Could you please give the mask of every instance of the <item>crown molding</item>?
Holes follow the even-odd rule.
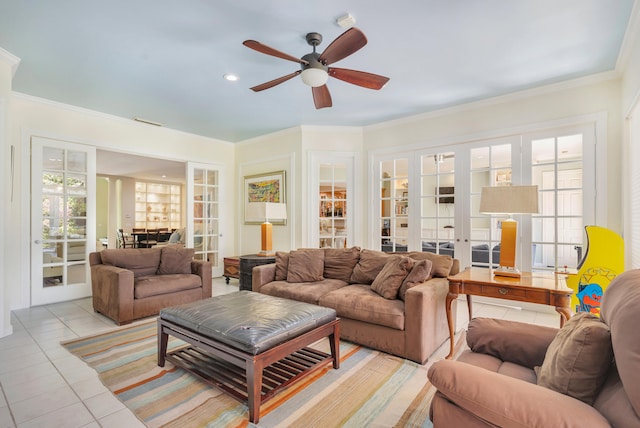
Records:
[[[369,125],[363,127],[367,131],[378,130],[400,125],[414,123],[419,121],[431,119],[478,109],[490,107],[496,105],[517,101],[538,96],[578,87],[587,86],[602,82],[619,79],[622,74],[617,71],[608,71],[583,77],[550,84],[494,97],[471,102],[428,112]]]
[[[14,77],[21,60],[20,58],[12,54],[4,49],[0,47],[0,61],[5,63],[11,67],[12,74],[12,78]]]
[[[143,127],[147,129],[152,129],[156,132],[167,132],[179,135],[194,137],[193,136],[216,143],[229,145],[233,145],[234,143],[227,141],[213,138],[171,128],[164,126],[154,126],[147,123],[137,121],[134,119],[130,119],[101,112],[81,107],[71,105],[38,97],[14,91],[11,94],[16,98],[54,108],[65,110],[72,112],[91,116],[102,119],[109,120],[132,126]]]

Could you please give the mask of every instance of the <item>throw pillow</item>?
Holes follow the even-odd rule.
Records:
[[[599,317],[589,313],[579,313],[570,319],[558,332],[548,348],[542,366],[535,368],[537,376],[537,384],[573,397],[586,403],[592,405],[599,390],[606,379],[613,357],[610,329]]]
[[[338,279],[349,283],[354,267],[358,263],[360,256],[360,247],[353,247],[348,249],[336,248],[328,248],[324,249],[325,254],[324,267],[324,278]]]
[[[191,262],[193,258],[195,250],[194,248],[187,248],[179,244],[173,244],[162,247],[160,258],[160,262],[157,274],[161,275],[166,274],[191,274]]]
[[[276,267],[275,270],[275,281],[286,281],[288,273],[289,253],[285,252],[276,251],[275,256]]]
[[[324,250],[320,249],[301,249],[299,250],[291,251],[289,254],[289,258],[287,278],[287,282],[295,283],[306,282],[313,282],[323,280],[324,260]]]
[[[431,278],[432,262],[429,260],[420,260],[415,262],[413,267],[409,273],[405,278],[402,283],[398,293],[399,298],[404,301],[407,290],[426,281]]]
[[[354,268],[351,276],[349,282],[357,284],[371,284],[383,268],[390,255],[383,252],[372,250],[363,249],[360,254],[360,259]]]
[[[139,249],[106,249],[100,252],[101,258],[103,264],[115,266],[130,270],[134,273],[134,277],[150,275],[155,275],[159,266],[161,254],[160,248],[144,249]]]
[[[444,278],[448,277],[450,273],[453,266],[453,258],[448,255],[436,254],[428,252],[411,252],[406,255],[415,260],[432,260],[432,265],[431,276]]]
[[[386,263],[371,285],[371,289],[386,299],[394,300],[398,297],[398,293],[403,281],[411,270],[414,264],[413,260],[407,257],[401,256],[392,256]]]

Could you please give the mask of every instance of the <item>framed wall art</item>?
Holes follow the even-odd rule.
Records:
[[[264,219],[255,218],[251,218],[247,208],[249,203],[260,202],[286,203],[286,170],[253,175],[244,177],[243,203],[245,224],[260,224],[264,222]],[[272,223],[282,225],[286,224],[286,219],[269,221]]]

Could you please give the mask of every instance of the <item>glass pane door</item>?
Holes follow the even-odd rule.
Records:
[[[347,166],[343,164],[332,164],[322,163],[319,169],[320,180],[319,185],[319,248],[346,248],[351,244],[348,240],[348,223],[349,214],[348,205]]]
[[[387,252],[407,252],[409,237],[409,201],[410,197],[409,174],[409,158],[399,158],[380,162],[380,192],[381,212],[379,228],[380,250]]]
[[[220,195],[220,170],[213,167],[188,163],[188,195],[187,246],[195,248],[195,258],[199,260],[207,260],[213,264],[213,276],[222,276],[223,266],[220,254],[221,241],[220,211],[219,207]]]
[[[95,149],[64,142],[34,138],[32,142],[32,290],[32,305],[37,305],[85,297],[91,295],[88,254],[95,249]]]
[[[501,222],[509,217],[505,215],[491,215],[479,213],[480,197],[483,187],[500,186],[510,186],[512,182],[512,157],[513,147],[517,141],[504,144],[499,142],[488,146],[472,148],[470,152],[471,171],[470,178],[470,198],[471,202],[470,225],[471,265],[479,267],[499,267],[500,258]]]
[[[433,152],[421,156],[421,191],[420,195],[421,217],[421,251],[449,255],[455,258],[455,214],[454,205],[459,196],[456,196],[455,179],[455,154],[451,152]]]
[[[572,135],[556,136],[531,140],[532,166],[532,183],[539,185],[540,199],[540,215],[534,215],[532,220],[533,252],[533,269],[549,270],[558,269],[575,269],[582,259],[585,239],[583,213],[583,133],[577,133]]]

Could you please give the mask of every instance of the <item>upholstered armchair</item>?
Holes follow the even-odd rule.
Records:
[[[428,372],[429,379],[438,390],[433,398],[430,415],[435,427],[640,427],[640,337],[638,330],[640,323],[640,269],[625,272],[614,279],[605,291],[601,305],[601,319],[586,313],[576,315],[561,329],[477,317],[470,322],[467,337],[469,348],[456,361],[446,360],[435,363]]]

